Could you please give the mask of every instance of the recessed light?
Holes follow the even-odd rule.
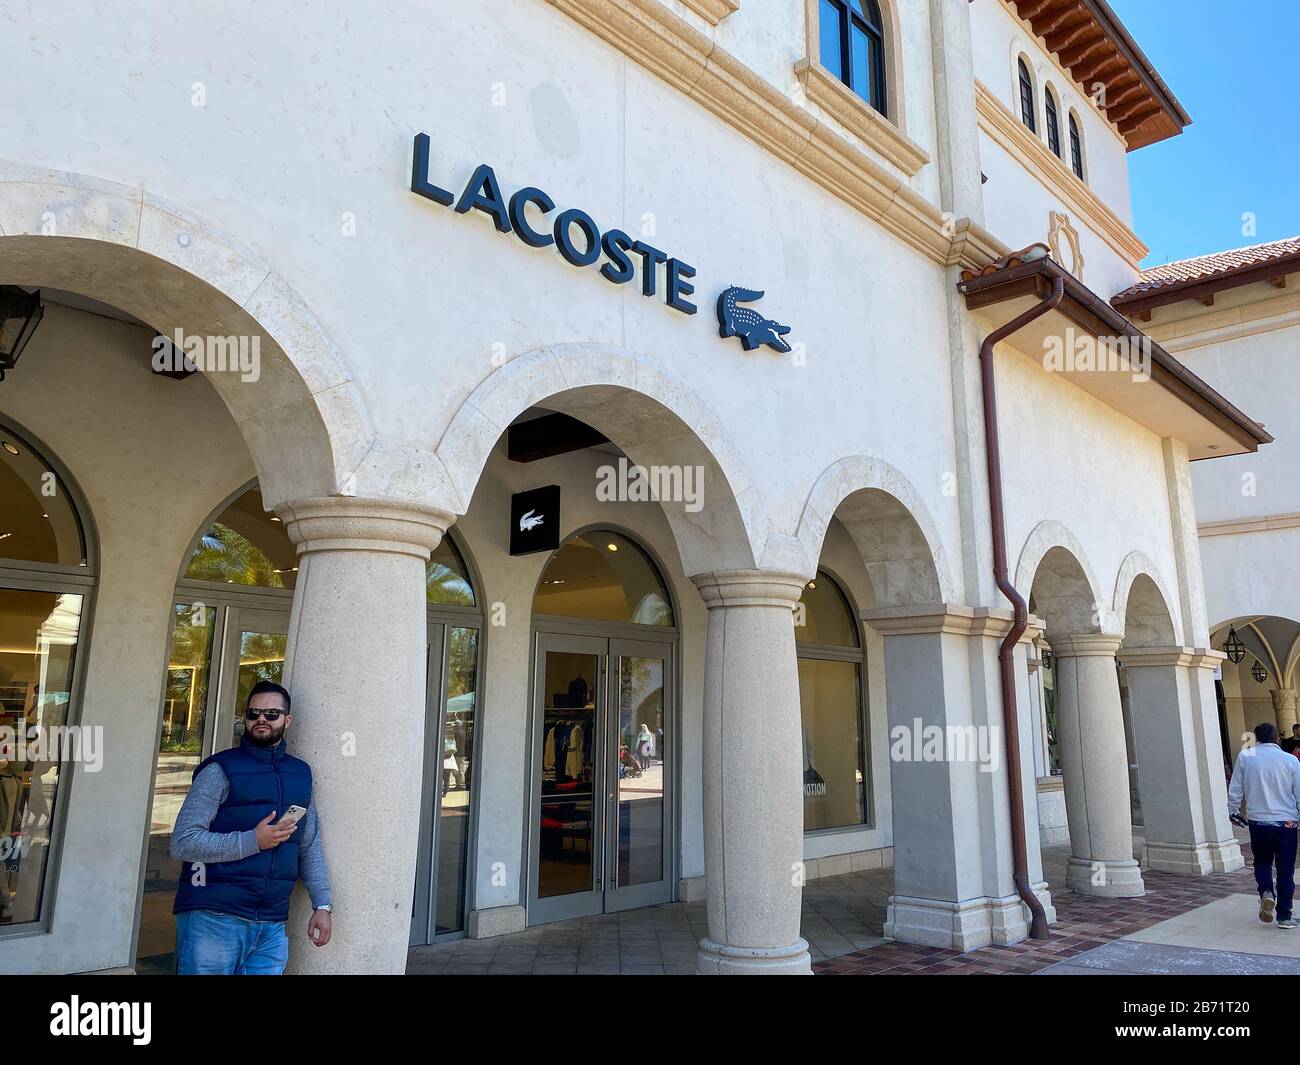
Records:
[[[5,451],[12,455],[17,456],[21,453],[16,445],[9,441],[4,441],[2,445]]]
[[[43,513],[42,516],[44,519],[48,519],[49,517],[48,513]]]
[[[614,543],[611,542],[607,544],[608,549],[612,552],[616,552],[618,550],[618,546]]]
[[[283,520],[276,516],[272,515],[270,518],[270,521],[279,523]]]
[[[810,590],[816,590],[816,584],[815,580],[808,582],[807,588]]]
[[[12,531],[8,532],[0,533],[0,540],[3,540],[13,535]]]

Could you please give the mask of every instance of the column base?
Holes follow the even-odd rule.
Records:
[[[811,960],[807,942],[801,938],[788,947],[759,948],[738,947],[720,944],[706,938],[701,940],[697,963],[697,973],[701,975],[812,975]]]
[[[1138,862],[1133,859],[1118,861],[1091,860],[1072,857],[1068,860],[1066,884],[1071,891],[1081,894],[1103,897],[1139,897],[1145,895],[1145,888]]]
[[[527,925],[525,908],[520,905],[505,905],[474,910],[470,912],[467,927],[467,937],[473,939],[490,938],[524,931]]]
[[[898,941],[966,952],[991,945],[1010,945],[1027,939],[1030,931],[1030,913],[1017,894],[997,898],[983,897],[958,903],[923,898],[890,896],[884,931],[886,937]],[[1034,892],[1043,904],[1049,924],[1056,922],[1056,915],[1046,882],[1034,885]]]

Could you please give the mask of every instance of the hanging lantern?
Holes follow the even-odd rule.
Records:
[[[1251,674],[1256,681],[1261,684],[1265,682],[1268,677],[1268,673],[1261,663],[1256,661],[1251,670]]]
[[[14,368],[44,315],[44,310],[39,291],[29,294],[18,286],[0,285],[0,381],[3,381],[6,372]]]
[[[1231,662],[1238,664],[1243,661],[1246,651],[1245,646],[1236,634],[1235,628],[1231,627],[1223,647],[1224,651]]]

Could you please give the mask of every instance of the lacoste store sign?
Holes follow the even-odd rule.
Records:
[[[500,233],[511,233],[532,248],[553,247],[569,264],[580,268],[597,267],[602,277],[613,285],[625,285],[639,278],[644,297],[660,297],[668,307],[687,315],[695,315],[699,308],[689,299],[696,293],[696,269],[685,261],[615,228],[603,231],[589,214],[576,207],[563,210],[550,219],[557,205],[545,191],[533,186],[522,187],[506,197],[490,164],[479,164],[458,196],[430,181],[430,136],[420,132],[414,142],[411,191],[463,215],[478,210],[489,216]],[[754,309],[737,305],[754,302],[764,296],[762,291],[732,285],[721,292],[716,301],[719,334],[723,339],[739,337],[746,352],[765,344],[782,353],[792,349],[784,339],[791,327],[763,317]],[[662,294],[659,288],[660,266],[665,274]]]

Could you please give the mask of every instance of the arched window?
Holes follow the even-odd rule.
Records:
[[[883,23],[877,0],[819,0],[820,61],[823,66],[883,115],[888,112]]]
[[[1022,57],[1018,62],[1019,88],[1022,122],[1032,131],[1036,132],[1035,104],[1033,83],[1026,61]]]
[[[1060,158],[1061,154],[1060,126],[1056,99],[1050,87],[1046,87],[1045,92],[1045,102],[1048,145],[1053,154]]]
[[[88,599],[93,586],[93,554],[76,495],[62,474],[30,441],[0,424],[0,936],[11,927],[37,925],[47,920],[52,900],[47,878],[62,812],[64,774],[60,763],[74,754],[58,743],[62,727],[76,725],[79,682],[79,650],[86,637]]]
[[[845,593],[828,573],[821,571],[808,584],[794,614],[801,710],[804,827],[806,832],[860,825],[867,822],[864,685],[863,681],[865,661],[858,620]]]
[[[659,626],[673,626],[674,618],[668,592],[656,566],[639,546],[622,534],[598,530],[571,537],[555,553],[547,563],[535,595],[533,611],[537,614]]]
[[[1069,117],[1069,131],[1071,162],[1071,166],[1076,176],[1082,180],[1084,179],[1083,155],[1080,131],[1076,116],[1072,113]]]

